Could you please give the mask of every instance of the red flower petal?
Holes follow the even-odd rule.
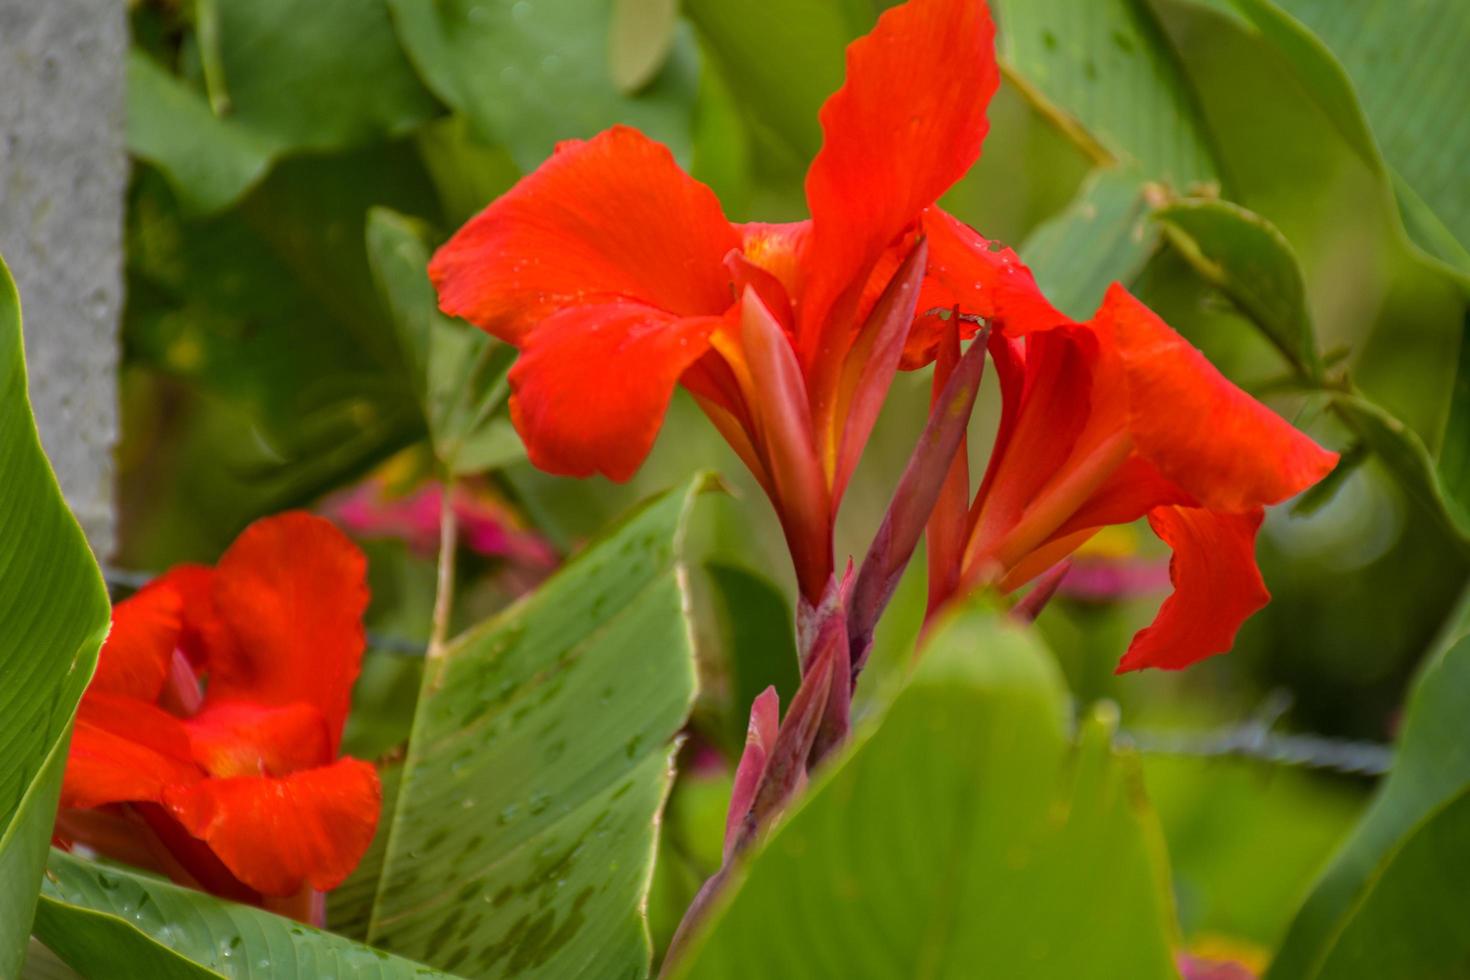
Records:
[[[96,670],[87,691],[124,695],[150,703],[157,698],[168,675],[170,658],[180,639],[182,601],[180,595],[165,583],[155,583],[113,607],[111,629],[100,651]]]
[[[109,803],[159,800],[167,786],[195,781],[205,777],[189,755],[187,734],[177,719],[151,704],[128,697],[89,690],[81,703],[72,736],[61,796],[62,808],[89,808]]]
[[[1270,600],[1254,558],[1255,536],[1264,515],[1260,507],[1244,514],[1224,514],[1198,508],[1162,507],[1150,512],[1149,524],[1174,553],[1169,569],[1174,592],[1165,600],[1153,624],[1137,633],[1117,670],[1121,672],[1147,667],[1180,669],[1209,656],[1230,650],[1240,624]]]
[[[215,610],[213,595],[214,570],[204,565],[188,564],[174,567],[154,581],[153,586],[166,586],[178,594],[182,601],[182,630],[179,640],[179,646],[196,669],[204,669],[216,650],[220,656],[228,656],[233,642],[225,625],[220,620]]]
[[[825,103],[820,113],[825,140],[806,177],[806,192],[813,224],[808,283],[800,304],[801,352],[807,366],[834,355],[830,349],[848,324],[823,325],[839,298],[861,288],[879,255],[977,160],[987,128],[986,107],[1000,80],[994,57],[994,29],[987,7],[977,0],[911,0],[886,11],[869,34],[848,46],[846,83]]]
[[[360,860],[375,834],[381,802],[378,774],[370,764],[344,757],[331,765],[288,775],[284,778],[246,777],[207,780],[190,786],[171,788],[165,795],[164,806],[192,835],[205,841],[224,864],[240,881],[264,895],[284,896],[296,893],[306,883],[323,892],[339,886]]]
[[[446,313],[462,317],[518,346],[529,331],[550,314],[568,307],[631,300],[684,316],[718,314],[732,303],[722,259],[741,243],[738,233],[727,221],[713,192],[681,171],[666,148],[633,130],[619,125],[587,141],[566,141],[543,165],[469,222],[434,257],[428,269]]]
[[[929,260],[926,279],[917,308],[920,316],[909,337],[902,366],[911,370],[932,362],[943,330],[943,321],[922,315],[932,310],[959,307],[962,313],[983,317],[992,323],[998,337],[1018,338],[1034,330],[1066,325],[1072,322],[1045,299],[1032,274],[1012,250],[989,241],[957,219],[936,207],[926,210],[921,227],[929,243]],[[964,337],[974,334],[975,324],[968,324]]]
[[[1228,381],[1203,355],[1118,284],[1111,286],[1093,322],[1104,342],[1115,344],[1127,380],[1130,430],[1140,453],[1206,508],[1237,513],[1280,502],[1319,481],[1334,467],[1338,455],[1323,449],[1269,409]]]
[[[233,640],[229,651],[212,651],[205,705],[234,700],[278,707],[303,702],[317,707],[326,721],[334,754],[348,710],[351,687],[357,676],[365,643],[361,618],[368,602],[365,559],[359,549],[327,520],[302,512],[292,512],[256,521],[241,534],[216,565],[213,586],[214,605],[220,619],[228,628]]]
[[[620,482],[632,476],[651,448],[680,375],[708,349],[709,335],[721,322],[718,317],[679,318],[633,302],[569,308],[550,317],[526,338],[523,353],[510,371],[512,418],[534,465],[551,473],[582,477],[598,472]]]
[[[325,718],[317,707],[302,702],[274,708],[240,701],[221,702],[211,699],[200,713],[184,722],[193,756],[213,776],[273,775],[278,776],[326,764],[331,759],[332,745]]]

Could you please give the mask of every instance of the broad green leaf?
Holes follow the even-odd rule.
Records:
[[[1470,878],[1470,789],[1466,789],[1417,825],[1375,872],[1364,894],[1341,926],[1321,966],[1312,976],[1368,980],[1395,977],[1454,980],[1470,972],[1470,932],[1464,928],[1465,884]]]
[[[0,977],[15,976],[25,958],[30,924],[53,826],[75,709],[95,667],[97,654],[110,620],[107,593],[81,530],[66,506],[39,441],[28,400],[19,299],[7,266],[0,260],[0,475],[0,680],[0,803]]]
[[[607,49],[614,0],[388,0],[403,44],[430,88],[444,101],[473,120],[484,136],[505,147],[522,171],[534,169],[562,139],[589,137],[615,123],[629,124],[671,147],[681,157],[688,155],[690,115],[697,79],[693,44],[676,38],[671,53],[655,77],[635,97],[622,94],[611,83]]]
[[[774,831],[692,946],[675,975],[701,978],[784,976],[864,978],[869,977],[1138,978],[1174,978],[1172,913],[1160,841],[1131,756],[1114,752],[1111,712],[1094,712],[1075,747],[1069,744],[1063,721],[1065,697],[1055,666],[1028,632],[973,607],[952,618],[934,638],[914,678],[872,730],[810,786],[803,801]]]
[[[117,980],[198,980],[223,977],[319,978],[324,977],[383,978],[445,977],[444,973],[250,906],[228,902],[153,877],[89,863],[60,851],[51,852],[35,922],[36,935],[49,949],[84,976]]]
[[[999,24],[998,55],[1010,79],[1049,116],[1081,142],[1090,146],[1100,162],[1119,161],[1136,165],[1144,177],[1183,190],[1192,184],[1219,180],[1213,154],[1191,88],[1150,7],[1142,0],[999,0],[994,4]]]
[[[1395,195],[1408,233],[1420,248],[1455,270],[1463,284],[1470,273],[1470,194],[1460,164],[1470,150],[1470,125],[1463,111],[1462,55],[1470,41],[1470,9],[1456,0],[1430,0],[1410,6],[1388,0],[1367,0],[1349,6],[1318,0],[1230,0],[1234,7],[1291,62],[1302,82],[1358,154],[1385,178],[1385,190]]]
[[[1171,202],[1153,213],[1164,225],[1172,240],[1199,274],[1233,301],[1251,319],[1293,365],[1311,379],[1322,371],[1300,269],[1290,243],[1272,223],[1244,208],[1228,202],[1208,199],[1186,199]]]
[[[678,0],[613,0],[608,55],[610,73],[613,81],[624,94],[633,95],[653,78],[666,59],[674,43],[678,21]]]
[[[1037,227],[1019,249],[1049,300],[1063,312],[1078,319],[1092,316],[1110,283],[1130,280],[1142,269],[1159,245],[1159,231],[1147,218],[1149,210],[1143,186],[1136,172],[1109,168],[1095,171],[1066,210]]]
[[[477,136],[468,117],[455,113],[420,128],[415,135],[420,154],[438,193],[447,226],[458,227],[511,187],[522,174],[504,148],[486,143]]]
[[[1456,870],[1470,865],[1466,795],[1470,793],[1470,739],[1466,738],[1465,718],[1470,717],[1470,638],[1462,638],[1430,661],[1415,685],[1407,707],[1395,764],[1363,819],[1315,887],[1293,923],[1268,975],[1271,980],[1314,980],[1318,977],[1395,976],[1414,977],[1459,976],[1463,973],[1411,970],[1414,960],[1404,959],[1404,969],[1372,974],[1363,936],[1369,936],[1425,965],[1457,948],[1447,944],[1439,914],[1463,913],[1465,872]],[[1420,891],[1397,915],[1390,906],[1416,887]],[[1362,956],[1362,970],[1343,965]],[[1460,944],[1458,965],[1464,967],[1465,947]],[[1458,942],[1464,943],[1464,930],[1457,927]]]
[[[799,164],[804,166],[819,150],[822,137],[817,115],[822,103],[843,84],[845,47],[858,32],[838,4],[827,0],[748,0],[739,4],[721,0],[684,0],[685,10],[723,70],[736,100],[758,124],[771,130]]]
[[[799,660],[791,611],[784,594],[767,578],[735,564],[712,561],[703,565],[713,594],[717,622],[731,677],[729,739],[736,752],[744,743],[750,708],[756,697],[768,686],[776,686],[782,705],[789,703],[799,684]]]
[[[1464,56],[1470,49],[1470,7],[1459,0],[1433,0],[1408,4],[1395,0],[1369,0],[1347,7],[1331,0],[1282,0],[1279,5],[1318,37],[1345,71],[1387,165],[1407,184],[1407,193],[1423,201],[1460,243],[1457,265],[1470,270],[1470,187],[1463,163],[1470,154],[1470,118],[1465,111]]]
[[[1359,396],[1343,394],[1334,396],[1334,405],[1362,440],[1382,461],[1406,492],[1462,544],[1470,547],[1470,511],[1465,500],[1456,497],[1453,491],[1464,491],[1462,487],[1450,488],[1440,479],[1440,471],[1421,438],[1398,419],[1377,405]]]
[[[488,469],[522,457],[521,442],[503,414],[497,414],[509,395],[506,373],[515,357],[515,349],[467,323],[447,317],[439,311],[435,292],[426,272],[429,256],[423,224],[382,207],[369,213],[366,235],[369,258],[379,291],[392,316],[406,354],[412,382],[419,395],[437,458],[453,473],[468,473]]]
[[[198,0],[197,21],[205,90],[194,89],[140,53],[132,54],[129,69],[129,149],[163,169],[189,208],[208,213],[234,202],[283,154],[354,146],[407,131],[437,113],[437,106],[414,73],[394,35],[385,0]]]
[[[685,721],[695,680],[677,539],[701,479],[685,490],[663,495],[640,509],[522,602],[455,641],[427,667],[390,832],[368,939],[385,948],[473,976],[635,976],[646,972],[651,954],[644,916],[660,809],[668,787],[672,740]]]

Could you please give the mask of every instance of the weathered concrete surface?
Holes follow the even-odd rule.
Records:
[[[124,142],[126,5],[122,0],[0,0],[0,251],[14,274],[22,298],[31,393],[42,440],[64,491],[99,556],[108,557],[114,543],[113,450],[118,434],[117,382],[118,332],[122,299],[122,224],[127,162]]]

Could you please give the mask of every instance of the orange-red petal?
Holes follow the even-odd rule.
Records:
[[[315,706],[325,718],[334,754],[342,731],[365,644],[362,616],[368,602],[365,559],[359,549],[327,520],[303,512],[290,512],[256,521],[239,536],[217,564],[212,582],[215,612],[228,629],[232,641],[227,655],[212,655],[205,705],[231,700],[253,702],[265,706],[284,706],[302,702]]]
[[[1202,354],[1117,283],[1110,288],[1092,324],[1105,344],[1112,344],[1121,360],[1128,390],[1129,429],[1139,452],[1150,460],[1166,478],[1180,486],[1206,508],[1239,513],[1285,500],[1322,479],[1334,466],[1338,455],[1323,449],[1276,414],[1226,379]]]
[[[978,0],[911,0],[886,11],[869,34],[848,46],[846,81],[819,112],[825,140],[806,177],[806,193],[813,223],[807,282],[800,305],[801,351],[806,365],[841,354],[831,346],[844,340],[845,324],[824,322],[841,296],[860,290],[879,255],[976,161],[987,129],[986,109],[1000,79],[994,56],[994,28],[986,5]]]
[[[1180,669],[1212,655],[1229,651],[1241,623],[1270,600],[1254,558],[1255,537],[1264,513],[1259,507],[1243,514],[1224,514],[1194,507],[1159,507],[1149,514],[1149,522],[1155,533],[1174,550],[1169,573],[1175,590],[1164,602],[1153,624],[1137,633],[1118,667],[1119,672],[1149,667]]]
[[[544,164],[461,228],[434,256],[428,271],[439,293],[441,308],[517,345],[548,315],[569,307],[630,300],[684,316],[718,314],[732,303],[722,259],[741,243],[737,231],[728,223],[712,190],[682,172],[667,149],[632,129],[616,126],[587,141],[566,141]]]
[[[155,583],[113,607],[111,629],[100,651],[96,671],[88,687],[89,691],[122,695],[150,702],[157,698],[167,679],[171,657],[180,640],[182,601],[180,595],[165,583]]]
[[[943,321],[922,315],[932,310],[958,307],[962,313],[982,317],[991,322],[997,337],[1019,338],[1032,331],[1067,325],[1072,322],[1045,298],[1030,271],[1012,249],[991,242],[954,217],[935,207],[926,210],[921,227],[929,243],[929,264],[918,306],[919,318],[910,334],[902,365],[906,370],[921,367],[933,360],[943,329]],[[972,335],[976,326],[971,322],[964,336]]]
[[[116,802],[154,801],[160,799],[167,786],[203,779],[204,774],[189,756],[188,737],[179,720],[147,702],[120,695],[89,691],[82,701],[73,733],[63,783],[60,805],[65,808],[88,808]]]
[[[237,879],[264,895],[285,896],[298,892],[304,883],[323,892],[339,886],[361,859],[373,837],[379,817],[381,794],[377,772],[370,764],[344,757],[331,765],[280,777],[250,777],[214,779],[166,791],[163,806],[194,836],[204,841]]]
[[[597,472],[618,481],[629,479],[650,451],[680,376],[708,349],[710,334],[721,321],[718,317],[679,318],[638,303],[616,303],[569,308],[550,317],[527,337],[522,354],[510,371],[512,419],[535,466],[554,474],[584,477]]]
[[[220,701],[211,699],[200,713],[184,721],[193,758],[214,777],[253,775],[283,776],[289,773],[326,764],[331,760],[332,742],[325,718],[316,706],[302,702],[281,706],[268,706],[239,701]]]

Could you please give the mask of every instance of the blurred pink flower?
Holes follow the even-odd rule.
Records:
[[[1117,602],[1167,593],[1171,587],[1169,559],[1128,557],[1079,555],[1073,558],[1072,565],[1060,583],[1057,593],[1070,599],[1098,603]]]
[[[1175,960],[1183,980],[1257,980],[1258,974],[1243,964],[1232,960],[1219,960],[1180,953]]]
[[[438,547],[440,518],[445,488],[437,481],[430,481],[405,494],[394,494],[381,479],[371,478],[329,499],[322,508],[326,515],[354,535],[365,538],[398,538],[419,554],[432,555]],[[460,544],[480,555],[502,559],[530,570],[549,570],[555,567],[559,557],[547,539],[526,527],[517,512],[487,489],[473,484],[460,484],[454,488],[453,503]]]

